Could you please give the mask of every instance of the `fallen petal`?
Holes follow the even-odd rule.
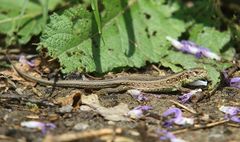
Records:
[[[31,67],[34,67],[35,65],[35,64],[27,60],[25,56],[23,55],[22,54],[19,58],[19,62],[22,64],[27,64]]]
[[[170,119],[165,122],[164,121],[164,126],[167,127],[169,127],[174,123],[178,125],[186,125],[186,124],[190,125],[194,124],[194,119],[192,118],[187,118],[182,116],[182,111],[178,108],[170,108],[161,115],[164,117],[166,117],[170,115],[173,115],[173,118]]]
[[[199,58],[200,58],[202,54],[201,53],[197,45],[194,43],[190,41],[183,40],[180,42],[184,45],[183,46],[180,50],[184,52],[189,53],[195,55]]]
[[[218,109],[221,111],[227,114],[232,115],[236,115],[240,112],[240,108],[238,107],[226,106],[222,106]]]
[[[185,140],[178,138],[174,137],[176,136],[172,134],[172,133],[165,130],[160,130],[158,129],[156,133],[159,135],[159,139],[162,141],[170,140],[168,141],[173,142],[185,142]]]
[[[139,106],[134,109],[139,110],[147,111],[153,109],[153,107],[151,106]]]
[[[42,134],[46,134],[47,130],[50,129],[55,129],[56,127],[56,125],[52,123],[47,123],[35,121],[24,121],[23,123],[22,121],[20,125],[23,127],[32,128],[36,128],[41,130],[42,132]]]
[[[183,125],[193,125],[194,124],[194,120],[195,119],[191,118],[182,117],[182,119],[178,119],[174,121],[176,123],[174,124]]]
[[[178,99],[179,99],[181,103],[187,103],[193,95],[192,93],[187,93],[183,95],[178,97]]]
[[[136,89],[130,89],[132,90],[128,90],[127,93],[129,93],[133,98],[138,100],[139,101],[145,101],[149,99],[145,96],[144,97],[144,93]]]
[[[150,106],[139,106],[137,107],[136,107],[128,112],[127,115],[129,117],[133,119],[139,119],[143,117],[145,112],[154,108]]]
[[[169,109],[165,111],[162,115],[164,117],[166,117],[170,115],[174,115],[173,118],[170,119],[163,123],[165,124],[162,124],[166,127],[171,127],[174,122],[175,124],[175,121],[180,121],[182,118],[182,111],[178,108],[169,108]]]
[[[166,117],[172,114],[174,114],[174,117],[181,117],[182,116],[182,112],[179,108],[175,108],[173,107],[171,108],[170,108],[163,113],[162,116]]]
[[[41,122],[35,121],[23,121],[23,123],[22,121],[20,125],[23,127],[31,128],[35,128],[42,129],[43,128],[45,124]]]
[[[207,57],[208,58],[217,60],[221,60],[221,57],[216,54],[217,53],[212,52],[207,48],[206,48],[199,46],[193,42],[185,40],[182,40],[180,43],[179,41],[168,36],[167,35],[166,39],[171,42],[172,45],[177,49],[183,52],[192,54],[196,56],[198,58],[202,57],[203,56]]]
[[[206,48],[201,47],[201,52],[204,56],[208,58],[213,59],[220,61],[221,59],[221,57],[214,53],[209,50],[206,50]]]
[[[144,115],[143,116],[143,111],[141,110],[130,110],[127,114],[127,116],[133,119],[139,119],[143,117]]]
[[[183,48],[183,44],[177,40],[172,38],[173,37],[167,36],[166,39],[171,42],[171,43],[175,48],[179,49],[179,50]]]
[[[239,83],[240,83],[240,77],[235,77],[230,79],[230,84]]]
[[[231,119],[230,120],[237,123],[240,123],[240,117],[238,116],[233,116],[229,118]]]
[[[229,84],[231,87],[240,88],[240,77],[234,77],[229,79]]]
[[[201,92],[203,90],[201,89],[195,89],[197,90],[193,90],[188,93],[184,94],[183,95],[178,97],[180,99],[181,103],[185,103],[189,101],[191,97],[197,93],[197,92]]]

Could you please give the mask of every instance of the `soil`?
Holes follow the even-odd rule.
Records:
[[[99,113],[87,107],[83,110],[84,106],[81,102],[81,95],[91,95],[90,91],[87,93],[82,90],[72,88],[46,87],[40,85],[28,86],[22,84],[18,81],[15,81],[16,87],[10,87],[6,92],[2,91],[0,98],[0,142],[26,142],[55,141],[79,141],[108,142],[112,141],[117,142],[151,142],[160,141],[156,131],[159,129],[164,129],[172,132],[177,137],[189,142],[235,142],[240,141],[240,134],[239,130],[240,124],[234,123],[229,121],[225,121],[223,113],[219,109],[220,106],[239,106],[240,90],[228,87],[220,87],[210,98],[197,102],[191,102],[184,104],[187,108],[197,111],[194,115],[173,102],[178,102],[179,92],[168,94],[147,95],[148,101],[138,101],[125,92],[121,93],[114,93],[106,95],[98,95],[98,99],[103,107],[109,108],[116,106],[121,103],[127,104],[129,109],[133,108],[140,105],[148,105],[154,107],[140,119],[131,119],[128,121],[111,121],[107,120]],[[163,128],[164,119],[160,115],[170,107],[177,107],[182,109],[184,117],[194,117],[194,126],[179,126],[175,125],[171,128]],[[33,128],[27,128],[20,125],[25,121],[29,121],[50,122],[56,125],[56,129],[49,129],[45,135],[39,129]],[[60,100],[61,103],[56,102]],[[69,106],[70,108],[64,106]]]

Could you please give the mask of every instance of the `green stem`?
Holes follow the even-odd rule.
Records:
[[[102,33],[102,27],[100,17],[98,6],[98,0],[91,0],[91,5],[95,18],[98,28],[99,35],[100,34]]]

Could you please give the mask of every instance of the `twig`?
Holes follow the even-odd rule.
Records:
[[[178,130],[172,132],[173,134],[177,134],[185,132],[191,130],[205,129],[208,128],[219,125],[223,124],[229,121],[230,120],[220,120],[222,121],[212,122],[214,123],[209,123],[203,126],[201,125],[197,125],[199,124],[194,125],[194,127],[188,128],[186,128]]]
[[[239,128],[240,126],[239,124],[228,123],[227,125],[233,127]]]
[[[161,71],[157,66],[153,65],[152,64],[153,69],[154,69],[160,73]]]
[[[93,130],[81,132],[77,132],[65,133],[61,135],[54,135],[56,136],[51,135],[47,135],[43,141],[44,142],[62,142],[71,141],[75,141],[83,139],[92,138],[100,137],[105,135],[109,135],[120,134],[122,133],[122,129],[121,128],[113,129],[109,129],[105,128],[107,129]]]
[[[189,108],[186,106],[182,104],[180,104],[180,103],[173,100],[171,100],[169,101],[173,103],[178,106],[179,106],[184,109],[194,114],[196,114],[198,113],[194,110],[190,108]]]

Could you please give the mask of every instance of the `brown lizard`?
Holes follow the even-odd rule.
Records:
[[[186,85],[197,80],[204,79],[208,78],[207,77],[207,71],[201,68],[196,68],[188,70],[183,71],[175,74],[162,77],[157,77],[155,78],[151,77],[148,79],[141,79],[127,78],[129,77],[123,78],[125,77],[111,79],[103,80],[90,80],[86,81],[82,80],[60,80],[55,82],[51,80],[42,79],[34,77],[20,70],[10,61],[11,62],[13,67],[20,76],[27,80],[39,83],[39,84],[47,86],[48,85],[54,85],[60,87],[71,87],[75,88],[94,89],[99,89],[110,88],[110,93],[112,88],[115,88],[115,90],[111,92],[116,92],[125,91],[129,89],[136,89],[140,90],[144,92],[168,92],[180,90],[182,89],[183,85]]]

